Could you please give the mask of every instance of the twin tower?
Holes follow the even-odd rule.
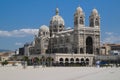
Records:
[[[60,9],[56,8],[56,15],[52,17],[52,19],[50,21],[50,31],[51,35],[57,32],[59,32],[65,30],[64,20],[59,14],[59,10]],[[77,7],[76,12],[74,14],[74,28],[75,30],[81,28],[81,27],[85,27],[85,15],[81,7]],[[98,11],[95,9],[93,9],[90,16],[89,17],[89,27],[99,28],[100,26],[100,17]]]
[[[83,26],[84,28],[85,20],[85,15],[81,7],[78,7],[74,15],[74,25],[76,26],[77,25],[81,25],[81,28]],[[89,26],[90,27],[99,27],[100,25],[100,17],[97,10],[95,9],[93,9],[89,18],[89,23],[90,21]]]

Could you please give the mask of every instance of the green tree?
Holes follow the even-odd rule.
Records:
[[[47,57],[46,61],[48,62],[48,66],[52,66],[53,58],[51,57]]]
[[[1,60],[1,55],[0,57],[0,62]]]
[[[30,59],[26,56],[24,56],[23,59],[23,61],[28,61]]]
[[[27,66],[29,64],[29,60],[28,56],[24,56],[22,60],[25,62],[27,62]]]
[[[3,66],[8,64],[8,61],[6,60],[2,62],[2,64]]]
[[[35,57],[34,60],[34,62],[39,63],[40,59],[37,57]]]

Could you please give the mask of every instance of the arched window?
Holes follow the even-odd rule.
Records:
[[[65,60],[65,63],[68,63],[69,61],[69,59],[67,57]]]
[[[62,62],[63,62],[63,58],[60,58],[59,61]]]
[[[45,36],[45,32],[43,32],[44,37]]]
[[[63,64],[64,61],[63,58],[60,58],[59,60],[61,65],[62,64]]]
[[[98,18],[96,18],[95,23],[96,26],[99,26],[99,22]]]
[[[94,22],[93,19],[90,19],[90,27],[93,27],[94,26]]]
[[[76,58],[76,63],[79,63],[79,58]]]
[[[87,61],[89,61],[88,57],[86,60]]]
[[[89,65],[89,59],[87,57],[86,61],[86,65]]]
[[[78,24],[78,19],[79,18],[75,17],[74,22],[75,26],[76,25]]]
[[[75,48],[74,51],[75,54],[77,54],[77,48]]]
[[[80,24],[84,24],[83,17],[80,17]]]
[[[83,54],[84,53],[83,48],[80,48],[80,53]]]
[[[74,63],[74,59],[72,57],[70,60],[71,63]]]
[[[84,58],[81,58],[81,62],[84,62]]]
[[[59,28],[62,28],[62,25],[60,25]]]

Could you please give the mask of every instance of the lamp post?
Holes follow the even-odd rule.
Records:
[[[117,65],[116,65],[118,68],[119,60],[119,55],[117,55]]]
[[[17,49],[15,51],[14,58],[13,67],[15,65],[17,57]]]

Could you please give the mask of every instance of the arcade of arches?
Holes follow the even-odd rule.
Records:
[[[62,64],[76,64],[85,65],[89,65],[90,59],[88,58],[74,58],[76,59],[72,58],[59,58],[59,63]]]

